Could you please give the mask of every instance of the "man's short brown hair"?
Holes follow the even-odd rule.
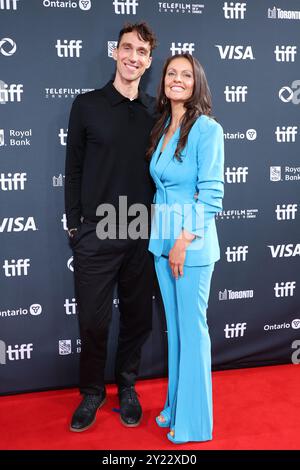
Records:
[[[126,33],[130,33],[131,32],[136,31],[140,39],[146,42],[150,42],[150,54],[151,56],[153,50],[157,45],[157,41],[155,36],[154,33],[146,22],[143,22],[139,23],[126,23],[119,33],[118,42],[117,46],[118,48],[123,35]]]

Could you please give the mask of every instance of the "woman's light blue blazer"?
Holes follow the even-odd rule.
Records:
[[[202,266],[210,264],[221,258],[215,221],[215,214],[222,210],[222,201],[224,190],[224,138],[222,126],[211,118],[201,115],[195,122],[189,133],[187,143],[181,155],[181,163],[174,156],[180,132],[179,127],[160,156],[164,135],[160,140],[152,157],[150,165],[150,172],[157,189],[154,199],[154,209],[149,246],[149,250],[156,256],[168,256],[169,252],[182,229],[183,228],[197,236],[186,250],[185,266]],[[195,200],[195,193],[199,194]]]

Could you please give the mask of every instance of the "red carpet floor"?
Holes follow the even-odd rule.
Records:
[[[137,387],[144,411],[144,417],[141,425],[137,428],[126,428],[120,424],[118,413],[111,410],[118,406],[115,385],[108,386],[108,398],[106,404],[98,413],[96,424],[84,433],[71,433],[68,428],[71,416],[80,399],[78,392],[74,390],[52,391],[0,397],[0,427],[1,431],[0,450],[52,450],[56,449],[73,450],[77,449],[100,450],[136,450],[140,449],[167,450],[187,449],[210,450],[214,449],[223,450],[242,450],[300,449],[300,366],[293,365],[267,367],[213,372],[214,408],[214,438],[211,442],[174,445],[166,439],[166,430],[157,427],[154,420],[164,401],[167,383],[165,379],[148,380],[138,382]]]

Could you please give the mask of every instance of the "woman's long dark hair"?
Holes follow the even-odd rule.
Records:
[[[166,123],[171,114],[171,108],[170,101],[165,94],[165,84],[164,86],[166,72],[169,65],[175,58],[184,58],[188,60],[192,66],[194,79],[194,86],[192,95],[184,104],[186,111],[182,119],[180,133],[175,153],[177,160],[181,161],[180,155],[186,144],[189,132],[198,117],[203,115],[212,116],[212,109],[211,96],[204,70],[200,63],[191,54],[185,53],[175,55],[168,58],[165,63],[158,91],[157,108],[160,116],[153,128],[150,137],[150,143],[146,154],[148,159],[150,159],[159,141],[163,134],[167,133],[171,122],[166,126]]]

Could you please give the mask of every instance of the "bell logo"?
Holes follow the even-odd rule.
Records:
[[[40,315],[42,312],[42,306],[39,304],[33,304],[31,305],[29,310],[31,315],[36,316]]]
[[[79,0],[79,8],[82,10],[87,11],[91,9],[91,0]]]

